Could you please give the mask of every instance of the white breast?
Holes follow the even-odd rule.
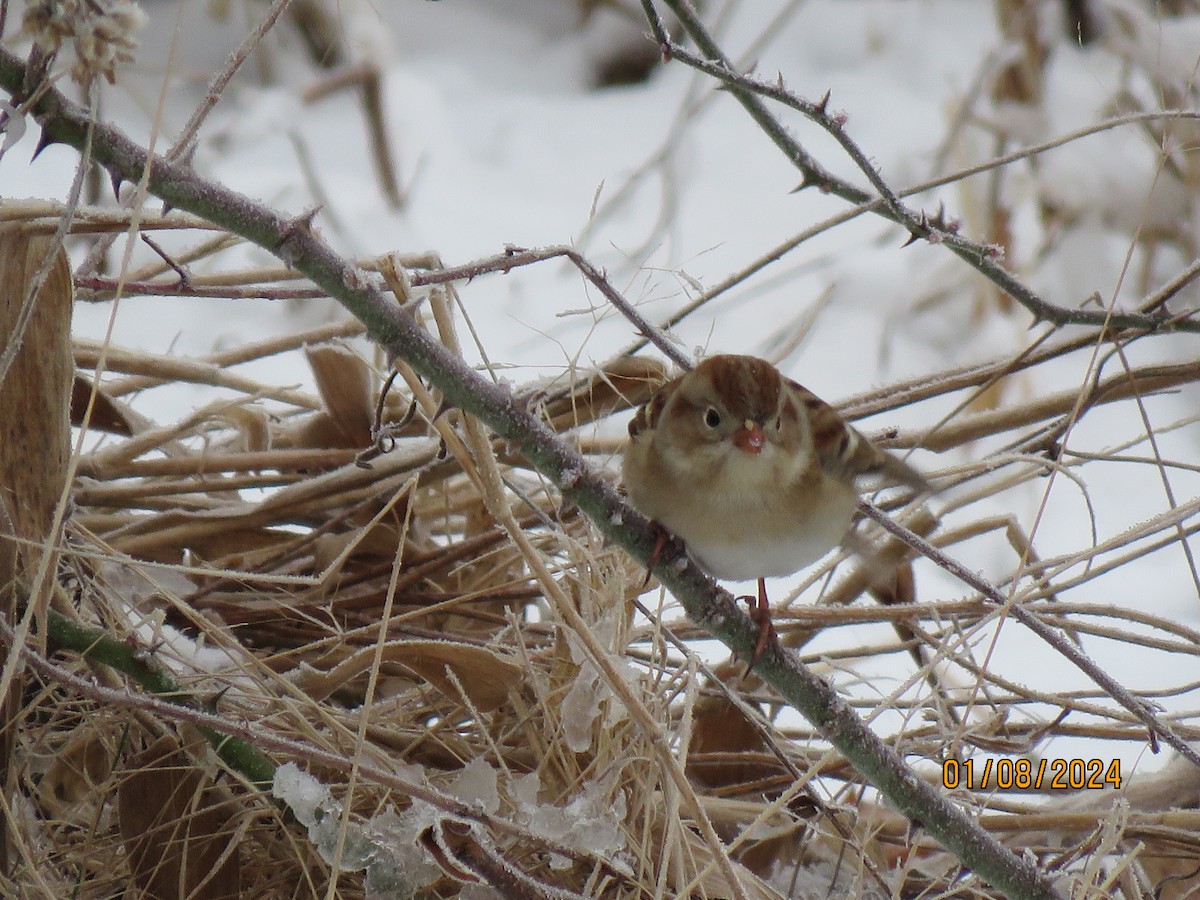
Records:
[[[671,512],[678,514],[659,517],[662,524],[685,541],[692,556],[703,568],[719,578],[737,580],[788,575],[815,561],[840,543],[851,523],[857,496],[848,486],[827,479],[818,491],[797,503],[793,495],[783,491],[748,494],[725,493],[717,497],[705,493],[702,503],[685,502]]]

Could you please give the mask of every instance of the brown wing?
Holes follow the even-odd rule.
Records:
[[[628,431],[631,438],[635,438],[641,433],[656,426],[664,408],[673,393],[678,387],[683,377],[682,375],[667,382],[659,388],[651,399],[637,410],[636,414],[629,422]]]
[[[877,479],[884,485],[902,484],[922,493],[931,491],[929,483],[922,475],[903,461],[877,446],[854,428],[832,407],[803,386],[789,379],[787,381],[808,413],[815,452],[828,472],[843,474],[855,480],[863,478]]]

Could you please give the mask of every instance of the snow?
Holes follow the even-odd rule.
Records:
[[[624,792],[616,787],[620,772],[613,770],[600,777],[586,780],[578,794],[561,807],[536,802],[540,785],[538,773],[530,773],[514,780],[514,800],[518,805],[515,817],[530,833],[551,839],[571,848],[594,853],[609,860],[620,869],[629,871],[628,851],[621,826],[627,812]],[[551,859],[551,868],[566,868],[571,861],[556,854]]]
[[[589,87],[589,63],[614,33],[612,21],[581,26],[571,4],[523,0],[457,0],[443,3],[342,1],[336,5],[361,53],[383,65],[386,111],[408,201],[392,211],[376,185],[360,110],[347,92],[305,105],[299,95],[320,74],[298,62],[286,28],[270,35],[267,51],[234,80],[202,134],[195,165],[202,173],[294,215],[319,202],[304,174],[303,156],[328,203],[316,225],[336,249],[354,255],[433,250],[451,265],[519,246],[575,243],[652,320],[661,320],[699,293],[846,206],[814,190],[791,194],[799,176],[730,96],[677,63],[663,68],[645,85],[596,91]],[[683,346],[748,353],[795,342],[784,363],[787,372],[830,401],[930,371],[1016,352],[1034,341],[1027,314],[985,311],[980,279],[941,246],[901,247],[907,235],[878,217],[865,215],[810,238],[675,330]],[[722,46],[811,100],[831,90],[831,108],[847,112],[846,130],[894,185],[911,184],[990,155],[994,139],[975,130],[944,161],[940,152],[955,112],[1000,44],[990,5],[949,0],[782,3],[754,0],[712,12]],[[1196,202],[1181,181],[1154,177],[1161,157],[1142,129],[1129,125],[1008,168],[1015,207],[1010,265],[1047,300],[1071,307],[1094,293],[1131,305],[1188,261],[1186,251],[1165,243],[1151,260],[1130,244],[1135,227],[1192,222]],[[631,329],[572,268],[558,259],[461,286],[463,302],[491,357],[518,385],[605,358],[633,340]],[[167,146],[260,7],[235,3],[226,21],[212,21],[206,0],[152,3],[137,67],[105,93],[105,112],[140,141],[149,136],[164,76],[168,79],[159,147]],[[1088,495],[1063,476],[1013,490],[974,506],[1018,523],[1044,559],[1102,541],[1170,508],[1162,478],[1152,465],[1088,464]],[[159,352],[198,356],[336,314],[327,305],[128,299],[76,308],[76,331]],[[1035,117],[992,109],[997,122],[1034,142],[1103,118],[1127,67],[1108,50],[1058,45],[1047,66],[1045,108]],[[1178,542],[1063,595],[1064,601],[1133,605],[1196,626],[1197,590]],[[1087,689],[1088,679],[1013,623],[972,638],[990,669],[1050,691]],[[1112,0],[1107,7],[1135,22],[1122,51],[1184,84],[1196,67],[1195,24],[1167,28],[1131,3]],[[52,146],[29,164],[30,134],[0,163],[0,196],[66,197],[76,152]],[[1187,681],[1159,655],[1088,637],[1087,648],[1122,682],[1139,691]],[[1197,458],[1196,387],[1144,400],[1151,423],[1187,422],[1158,438],[1164,457]],[[1144,432],[1139,407],[1125,402],[1092,410],[1069,434],[1069,447],[1097,451]],[[1086,380],[1087,355],[1077,354],[1015,377],[1006,389],[1019,398],[1071,388]],[[910,200],[932,213],[942,201],[971,237],[986,239],[975,214],[987,175]],[[993,579],[1010,571],[1018,558],[1000,532],[950,549],[968,566]],[[795,114],[777,114],[824,166],[860,184],[866,181],[830,138]],[[136,408],[161,421],[213,398],[207,388],[147,391]],[[1184,337],[1136,341],[1126,349],[1132,365],[1156,365],[1194,356],[1194,340]],[[878,417],[862,427],[926,427],[951,409],[952,397]],[[292,357],[264,360],[243,369],[263,381],[312,387],[309,372]],[[920,600],[964,596],[967,589],[924,563],[918,569]],[[886,695],[910,671],[858,665],[858,693]],[[889,638],[885,626],[824,633],[810,649],[831,649]],[[996,447],[983,440],[965,451],[913,457],[926,468],[968,464]],[[1184,504],[1200,490],[1196,472],[1168,471],[1176,500]],[[220,257],[227,268],[269,263],[266,252],[243,247]],[[1061,206],[1064,223],[1056,233],[1041,226],[1035,210],[1039,198]],[[1110,752],[1141,766],[1141,744],[1112,744]],[[1196,690],[1161,700],[1170,709],[1195,710]],[[1061,757],[1096,746],[1062,740],[1050,748]],[[267,84],[257,74],[268,60],[277,79]],[[1127,453],[1149,456],[1145,441]]]
[[[483,758],[476,758],[469,761],[457,774],[452,782],[446,788],[447,793],[481,812],[492,814],[496,813],[500,805],[498,790],[497,773]]]
[[[362,825],[353,820],[342,824],[343,804],[332,796],[330,788],[289,761],[276,768],[271,795],[287,804],[328,863],[337,859],[341,840],[340,868],[345,871],[366,870],[368,892],[377,897],[407,897],[415,889],[431,883],[442,873],[421,838],[429,829],[440,829],[447,819],[475,829],[477,839],[486,840],[476,824],[450,817],[424,800],[414,799],[402,812],[389,805]],[[625,794],[617,787],[619,771],[613,770],[602,777],[587,780],[580,791],[561,806],[537,801],[541,783],[536,772],[514,779],[511,792],[517,820],[533,834],[554,840],[565,847],[593,853],[628,872],[627,850],[621,826],[626,814]],[[479,757],[467,763],[446,788],[447,794],[491,815],[499,809],[498,773]],[[421,767],[403,764],[396,773],[418,784],[426,783]],[[551,867],[568,867],[572,860],[552,854]]]

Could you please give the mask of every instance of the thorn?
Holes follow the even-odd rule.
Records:
[[[110,179],[115,200],[120,201],[120,189],[124,179],[115,171],[110,171]]]
[[[443,398],[429,422],[432,423],[451,410],[455,408],[455,405]]]
[[[219,690],[209,703],[209,707],[214,713],[217,711],[219,704],[224,697],[231,689],[233,685],[226,685]]]
[[[916,228],[910,230],[909,238],[901,245],[902,249],[907,247],[923,239],[931,239],[929,220],[925,212],[922,210],[919,215]]]
[[[818,114],[822,116],[826,115],[829,102],[831,98],[831,90],[827,90],[820,100],[816,104],[815,109]]]
[[[669,63],[673,60],[673,52],[670,42],[665,41],[660,45],[661,59],[664,64]]]
[[[300,232],[311,233],[315,219],[323,208],[323,205],[318,204],[289,220],[284,228],[284,240]]]
[[[31,157],[31,162],[37,159],[44,149],[56,142],[49,135],[48,129],[42,128],[39,138]]]
[[[174,206],[167,201],[163,201],[161,211],[161,215],[165,216],[175,208]]]
[[[798,185],[792,189],[789,193],[794,194],[798,193],[808,188],[813,187],[816,183],[811,177],[810,173],[806,172],[802,175],[802,179]]]
[[[932,228],[947,234],[957,234],[961,226],[961,222],[956,219],[951,220],[947,219],[945,205],[943,201],[939,206],[937,213],[927,221]]]
[[[294,266],[294,248],[288,246],[293,239],[301,235],[312,235],[313,221],[323,207],[318,205],[286,221],[280,229],[280,239],[275,251],[281,260],[289,266]]]

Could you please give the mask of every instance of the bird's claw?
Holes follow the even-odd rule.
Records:
[[[758,586],[758,595],[744,595],[736,599],[746,602],[750,608],[749,613],[750,618],[759,628],[759,636],[753,653],[749,662],[749,667],[753,668],[757,663],[770,644],[778,643],[778,634],[772,622],[769,602],[767,598],[764,579],[759,579]]]
[[[655,544],[647,563],[645,578],[640,586],[640,591],[644,591],[649,584],[653,574],[653,569],[661,559],[664,552],[669,544],[676,542],[680,544],[680,552],[683,552],[681,542],[656,520],[650,520],[649,526],[655,533]]]

